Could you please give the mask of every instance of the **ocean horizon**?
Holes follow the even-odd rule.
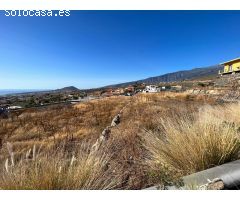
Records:
[[[0,96],[6,95],[17,94],[22,93],[35,92],[42,91],[44,90],[32,89],[0,89]]]

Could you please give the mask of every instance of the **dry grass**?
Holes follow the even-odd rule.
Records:
[[[166,171],[165,175],[170,172],[169,178],[171,175],[173,179],[178,177],[216,166],[234,160],[238,159],[238,155],[240,150],[239,129],[240,129],[239,114],[240,104],[235,104],[233,105],[211,107],[204,107],[197,112],[173,118],[165,117],[167,118],[161,117],[159,120],[162,129],[157,132],[148,132],[145,136],[146,146],[149,152],[148,165],[155,171],[155,175],[158,176]],[[166,180],[172,180],[170,178]]]
[[[206,103],[210,103],[210,104],[214,103],[215,100],[210,96],[202,94],[196,95],[190,94],[186,92],[162,92],[160,93],[150,93],[144,94],[144,93],[136,95],[135,98],[137,102],[139,102],[143,103],[144,102],[152,102],[167,101],[171,100],[186,101],[198,101]]]
[[[6,119],[0,119],[0,137],[4,143],[9,142],[19,144],[15,146],[15,152],[26,151],[36,143],[42,143],[43,145],[54,146],[59,140],[76,141],[81,141],[87,137],[94,142],[105,127],[110,123],[113,118],[128,100],[127,98],[123,98],[107,98],[103,100],[92,101],[74,106],[67,106],[48,108],[40,110],[27,110],[18,116],[12,116],[12,118]],[[4,156],[4,150],[0,149],[0,161]]]
[[[8,141],[13,144],[14,160],[14,167],[10,167],[12,161],[9,157],[9,172],[1,171],[0,188],[5,189],[108,189],[114,188],[121,189],[141,189],[156,183],[169,183],[183,175],[224,163],[237,158],[239,147],[238,143],[239,105],[216,106],[215,100],[203,95],[195,96],[182,93],[163,92],[158,94],[139,94],[133,97],[114,97],[82,103],[72,106],[54,107],[41,110],[28,110],[17,116],[7,119],[0,119],[0,134],[3,144],[0,148],[0,160],[3,166],[9,155],[6,145]],[[125,105],[129,105],[122,111],[121,122],[118,126],[111,129],[110,138],[100,151],[90,155],[88,150],[78,144],[86,144],[93,145],[99,137],[103,129],[110,125],[113,118]],[[42,147],[39,157],[34,160],[25,159],[26,152],[35,145],[37,148]],[[70,166],[73,154],[77,160]]]
[[[10,153],[10,157],[6,160],[5,165],[2,169],[0,177],[0,189],[12,189],[23,190],[27,189],[42,190],[62,189],[66,190],[81,189],[112,189],[119,185],[120,180],[116,174],[113,179],[114,172],[112,168],[108,166],[110,157],[102,151],[94,152],[90,152],[88,148],[82,149],[72,155],[69,155],[64,152],[62,148],[53,152],[41,154],[36,151],[35,145],[34,148],[28,151],[24,157],[17,161],[14,160],[13,152]],[[79,148],[83,146],[82,144]]]

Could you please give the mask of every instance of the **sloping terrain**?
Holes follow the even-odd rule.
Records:
[[[214,166],[237,158],[239,147],[237,138],[239,122],[238,118],[239,114],[234,105],[230,107],[215,107],[217,103],[208,95],[191,95],[183,93],[163,92],[154,94],[141,94],[131,97],[121,96],[101,99],[78,104],[74,106],[57,106],[41,110],[29,109],[15,116],[13,115],[8,119],[0,119],[0,158],[1,162],[0,181],[0,188],[13,189],[107,189],[113,188],[122,189],[143,189],[156,183],[166,184],[176,180],[183,175]],[[108,139],[101,145],[97,151],[92,152],[95,143],[102,134],[103,130],[111,124],[112,120],[122,109],[120,124],[112,128]],[[214,116],[220,116],[219,112],[225,112],[221,119]],[[182,135],[176,130],[183,130],[187,135]],[[165,143],[165,137],[169,137],[170,144]],[[200,135],[205,127],[204,135]],[[182,150],[179,145],[185,145]],[[195,152],[193,146],[198,146]],[[231,121],[235,121],[234,128]],[[216,130],[222,133],[217,135]],[[168,149],[167,153],[164,149]],[[231,133],[231,135],[224,134]]]
[[[214,78],[212,77],[217,77],[218,73],[219,70],[222,69],[222,66],[218,65],[214,65],[216,66],[212,66],[203,68],[197,68],[190,70],[180,71],[172,73],[168,73],[163,75],[152,77],[141,80],[134,81],[125,83],[111,85],[105,87],[124,87],[137,82],[140,83],[153,84],[157,84],[160,82],[175,82],[180,81],[187,80],[204,79],[209,77]]]
[[[53,106],[40,109],[31,108],[13,113],[7,118],[0,119],[0,188],[6,189],[141,189],[157,184],[162,186],[174,184],[179,184],[180,177],[226,163],[239,158],[240,146],[240,122],[239,118],[240,104],[236,102],[239,98],[240,84],[240,76],[236,75],[220,77],[213,81],[190,81],[190,89],[180,92],[163,91],[159,93],[137,94],[131,97],[123,96],[113,96],[72,105]],[[120,118],[117,126],[112,126],[113,120],[120,113]]]

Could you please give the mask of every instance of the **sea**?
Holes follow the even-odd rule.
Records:
[[[0,96],[15,94],[24,93],[34,92],[43,91],[41,90],[27,89],[0,89]]]

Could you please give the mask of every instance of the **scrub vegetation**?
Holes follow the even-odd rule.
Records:
[[[0,189],[140,189],[157,184],[163,185],[177,183],[182,176],[222,164],[238,158],[240,147],[239,141],[240,123],[239,115],[240,103],[217,103],[215,99],[207,95],[191,95],[183,93],[162,92],[154,94],[138,94],[132,97],[119,96],[106,98],[77,104],[72,106],[57,106],[41,109],[28,109],[20,113],[13,114],[7,119],[0,119],[0,159],[1,163],[0,172]],[[96,149],[92,148],[105,128],[111,124],[112,120],[121,110],[121,119],[119,124],[111,128],[110,137]]]

